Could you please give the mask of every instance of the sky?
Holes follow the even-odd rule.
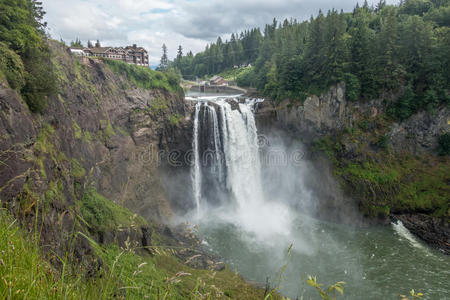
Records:
[[[203,50],[207,43],[214,42],[219,35],[225,40],[234,32],[240,32],[246,29],[257,27],[263,28],[265,23],[271,23],[274,17],[280,20],[294,18],[298,20],[308,19],[312,15],[317,15],[319,9],[326,10],[333,8],[350,12],[358,0],[207,0],[43,0],[49,32],[54,39],[62,39],[69,42],[78,38],[86,45],[87,41],[100,39],[102,46],[123,46],[136,44],[149,50],[150,65],[158,65],[162,52],[161,48],[163,43],[167,45],[170,59],[175,56],[178,46],[182,45],[185,53],[190,50],[195,53]],[[378,3],[378,0],[368,0],[369,4]],[[397,3],[397,0],[387,0],[388,4]]]

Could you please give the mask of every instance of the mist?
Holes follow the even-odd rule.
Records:
[[[440,257],[428,252],[429,266],[418,266],[403,264],[412,256],[422,257],[424,247],[400,224],[395,224],[391,227],[361,226],[363,218],[358,211],[355,202],[345,196],[334,179],[327,159],[302,142],[302,138],[274,128],[257,128],[254,111],[261,99],[245,99],[237,97],[199,97],[190,99],[195,107],[191,154],[184,168],[173,170],[164,177],[169,196],[177,208],[176,223],[189,223],[202,241],[204,249],[222,258],[228,265],[250,281],[269,284],[270,288],[278,287],[283,294],[290,297],[314,297],[316,292],[305,284],[306,275],[317,275],[320,281],[329,284],[339,281],[347,281],[345,299],[362,299],[369,290],[375,297],[397,296],[399,289],[409,289],[408,285],[401,280],[403,272],[415,273],[408,278],[421,288],[421,272],[417,272],[416,268],[435,268]],[[435,272],[430,272],[429,277],[438,276]],[[395,253],[387,258],[385,253]]]

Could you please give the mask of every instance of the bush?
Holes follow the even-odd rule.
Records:
[[[239,74],[236,79],[236,82],[238,86],[247,87],[254,87],[256,82],[254,70],[253,68],[249,68],[239,73]]]
[[[138,87],[145,89],[164,89],[171,92],[177,92],[181,90],[181,86],[179,85],[180,79],[176,73],[171,71],[167,73],[164,73],[152,70],[147,67],[133,65],[125,63],[125,62],[108,59],[104,59],[105,64],[115,73],[124,76]]]
[[[348,73],[347,73],[345,77],[346,87],[346,96],[347,100],[351,101],[355,101],[359,98],[361,91],[361,85],[359,80],[355,75]]]
[[[89,188],[87,192],[83,196],[81,203],[81,213],[84,219],[93,231],[104,231],[113,230],[122,226],[127,227],[131,227],[137,225],[143,225],[147,223],[141,217],[133,214],[132,212],[125,208],[116,204],[98,193],[94,188]]]
[[[393,103],[389,106],[387,111],[389,115],[395,119],[400,120],[404,120],[408,118],[414,113],[414,108],[413,110],[415,99],[415,94],[411,86],[409,85],[405,90],[403,94],[397,101]]]
[[[450,155],[450,133],[443,133],[438,139],[438,151],[439,155],[445,156],[446,155]]]
[[[22,61],[19,55],[18,55],[13,51],[8,48],[5,44],[0,42],[0,71],[5,77],[9,85],[12,89],[19,90],[25,85],[25,69],[23,65]]]

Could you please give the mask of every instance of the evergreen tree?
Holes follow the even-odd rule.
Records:
[[[81,41],[82,40],[77,39],[79,38],[77,36],[76,40],[71,42],[70,46],[76,48],[82,48],[84,47]]]
[[[177,52],[177,59],[181,59],[183,55],[183,49],[181,45],[179,45]]]
[[[166,71],[168,68],[169,64],[167,52],[167,47],[164,43],[162,46],[163,53],[160,60],[160,64],[158,69],[162,71]]]

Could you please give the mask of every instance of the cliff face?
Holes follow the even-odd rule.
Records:
[[[328,92],[318,96],[313,95],[307,98],[302,105],[293,105],[287,100],[276,106],[271,102],[264,102],[259,111],[259,121],[261,126],[272,124],[302,134],[303,139],[310,141],[346,129],[359,126],[359,122],[382,117],[385,112],[385,107],[383,100],[379,99],[363,102],[348,102],[345,97],[345,84],[339,84],[330,88]],[[444,106],[433,112],[421,112],[402,122],[389,124],[390,128],[385,132],[389,138],[389,145],[395,152],[402,152],[406,151],[417,154],[435,153],[438,137],[449,130],[448,120],[450,120],[450,112],[448,107]],[[389,98],[393,95],[384,95]]]
[[[346,214],[340,207],[329,203],[342,203],[342,198],[350,197],[362,213],[372,221],[387,223],[390,217],[401,219],[409,229],[428,242],[449,252],[450,233],[449,220],[450,215],[448,198],[450,194],[449,182],[450,158],[443,156],[438,156],[436,151],[439,136],[449,131],[450,110],[445,105],[433,112],[420,112],[401,122],[395,122],[386,116],[386,104],[380,99],[363,102],[348,102],[345,97],[345,85],[341,84],[330,88],[328,92],[321,95],[308,97],[302,104],[292,104],[286,101],[278,105],[266,100],[258,109],[257,118],[258,125],[263,131],[275,127],[279,128],[302,140],[310,148],[311,156],[328,186],[333,184],[333,178],[337,179],[344,193],[324,191],[318,196],[326,215]],[[395,95],[382,95],[386,99],[395,99]],[[323,190],[318,184],[311,183],[314,188]]]
[[[89,190],[95,190],[115,203],[126,207],[150,221],[168,223],[172,214],[172,206],[161,181],[163,168],[170,169],[170,165],[158,158],[158,151],[176,149],[183,152],[190,149],[191,137],[190,108],[185,105],[183,93],[156,89],[149,90],[136,87],[124,77],[113,72],[101,61],[80,60],[71,56],[65,48],[56,43],[51,43],[53,62],[57,71],[59,92],[47,100],[48,106],[43,114],[31,114],[21,98],[3,82],[0,87],[0,203],[19,216],[30,226],[34,217],[38,217],[43,226],[42,243],[60,250],[62,245],[70,243],[68,236],[77,225],[84,225],[80,218],[80,202]],[[146,228],[137,231],[137,240],[145,240]]]

